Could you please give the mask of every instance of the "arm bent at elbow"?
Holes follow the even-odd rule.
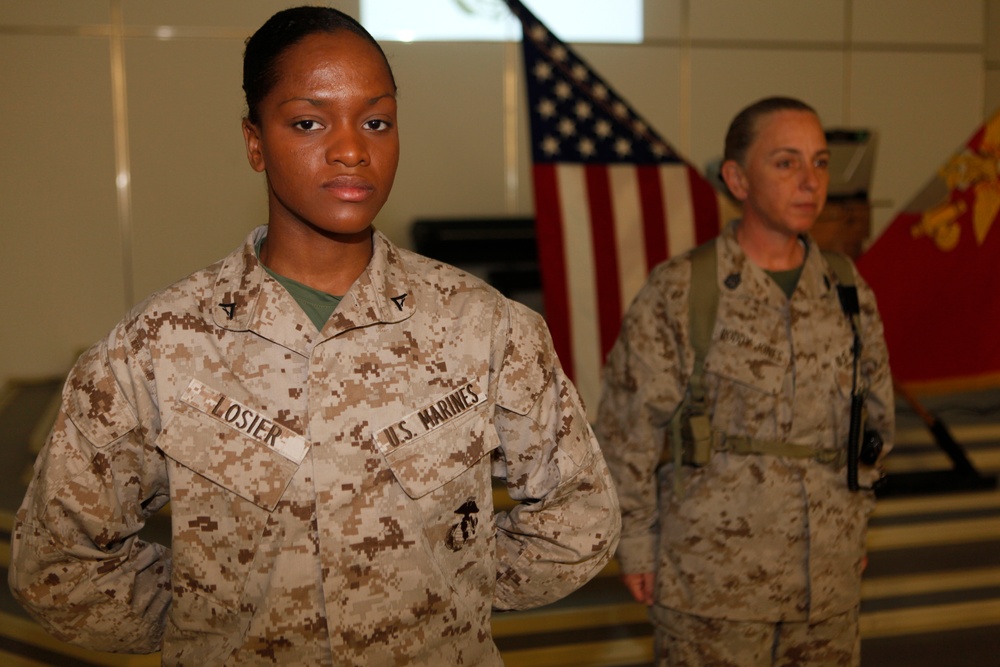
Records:
[[[101,345],[85,354],[67,379],[62,408],[52,432],[35,465],[35,474],[14,523],[9,583],[14,596],[52,634],[65,641],[98,650],[124,652],[153,652],[159,649],[170,598],[170,551],[164,547],[142,541],[136,536],[147,518],[166,503],[166,475],[158,453],[144,444],[138,434],[138,421],[109,367]]]
[[[591,579],[609,561],[618,543],[621,521],[617,495],[608,470],[574,387],[562,372],[541,319],[514,304],[510,338],[517,343],[507,346],[498,380],[496,426],[502,442],[501,451],[510,497],[520,503],[509,512],[497,515],[497,578],[494,596],[495,609],[525,609],[553,602],[572,592]]]

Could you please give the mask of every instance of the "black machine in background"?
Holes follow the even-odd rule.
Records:
[[[484,280],[509,298],[522,303],[544,315],[541,281],[533,217],[512,217],[508,218],[432,219],[417,220],[413,223],[411,231],[415,251],[425,256],[456,266]]]

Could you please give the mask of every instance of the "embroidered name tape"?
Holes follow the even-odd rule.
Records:
[[[192,380],[181,398],[183,402],[227,426],[271,448],[281,455],[297,464],[303,460],[308,448],[304,437],[287,428],[276,423],[262,414],[206,386],[197,380]]]
[[[782,350],[776,347],[768,341],[755,339],[746,333],[742,331],[728,327],[724,327],[721,331],[719,337],[719,342],[750,350],[757,354],[766,357],[773,362],[780,364],[786,363],[787,354]]]
[[[450,393],[431,402],[391,425],[373,434],[373,438],[380,451],[385,453],[409,441],[439,428],[484,402],[486,397],[474,383],[467,383]]]

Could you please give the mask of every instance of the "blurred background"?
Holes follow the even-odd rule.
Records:
[[[242,117],[241,64],[243,40],[273,12],[296,3],[285,0],[0,0],[0,220],[2,224],[0,299],[8,324],[0,333],[0,381],[65,372],[79,351],[105,333],[135,301],[230,252],[250,228],[266,221],[264,181],[247,166],[239,123]],[[1000,3],[996,0],[765,0],[648,0],[641,4],[641,42],[608,44],[573,42],[574,48],[668,141],[701,170],[721,155],[723,134],[733,114],[755,98],[778,93],[804,98],[818,109],[827,127],[865,127],[879,137],[870,196],[873,238],[1000,103]],[[530,217],[534,209],[518,27],[510,22],[511,41],[383,42],[398,81],[402,155],[394,191],[376,224],[398,244],[412,246],[410,228],[415,219]],[[361,18],[359,0],[328,3]],[[477,10],[486,0],[438,0]],[[433,21],[435,2],[419,3]],[[540,15],[558,36],[558,20]],[[612,15],[618,2],[596,2]]]
[[[0,0],[0,305],[5,316],[0,338],[0,573],[6,579],[11,521],[56,406],[62,378],[79,352],[103,335],[140,299],[231,252],[250,229],[266,221],[266,184],[246,163],[242,134],[241,60],[244,40],[274,12],[298,3],[280,0]],[[637,0],[637,39],[573,37],[565,10],[544,11],[548,0],[526,3],[693,165],[710,174],[720,156],[725,129],[735,112],[760,97],[778,94],[799,97],[816,107],[827,127],[861,131],[877,140],[863,199],[835,202],[826,218],[854,224],[851,243],[866,249],[1000,105],[1000,0]],[[380,38],[399,84],[401,160],[393,192],[375,225],[402,247],[420,245],[413,224],[430,221],[521,229],[533,216],[531,160],[519,27],[497,0],[352,0],[327,2],[373,26],[413,8],[434,30],[456,11],[477,24],[502,24],[486,41],[460,29],[425,42],[388,24]],[[866,667],[935,665],[989,667],[1000,663],[1000,498],[993,488],[885,499],[872,520],[871,559],[861,612]],[[497,616],[496,639],[510,665],[636,665],[648,663],[652,644],[642,608],[628,601],[613,563],[598,579],[564,602],[537,612]],[[1000,398],[995,390],[928,396],[925,407],[945,422],[979,471],[994,478],[1000,470]],[[153,665],[159,658],[96,655],[59,644],[26,618],[0,586],[0,665]],[[952,467],[918,409],[901,400],[897,449],[889,470],[901,475]],[[595,15],[612,25],[629,2],[590,0],[573,13]],[[523,297],[537,308],[537,284],[528,284]],[[167,515],[150,529],[169,540]],[[458,243],[456,256],[484,260]],[[818,226],[835,243],[838,229]]]

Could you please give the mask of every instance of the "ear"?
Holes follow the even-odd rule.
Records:
[[[739,201],[744,201],[748,195],[748,184],[745,172],[741,166],[734,160],[727,160],[722,164],[721,171],[721,175],[732,195]]]
[[[260,130],[249,119],[244,118],[242,122],[242,130],[246,146],[248,160],[251,167],[258,172],[263,172],[265,169],[265,163],[261,147],[262,141],[260,135]]]

